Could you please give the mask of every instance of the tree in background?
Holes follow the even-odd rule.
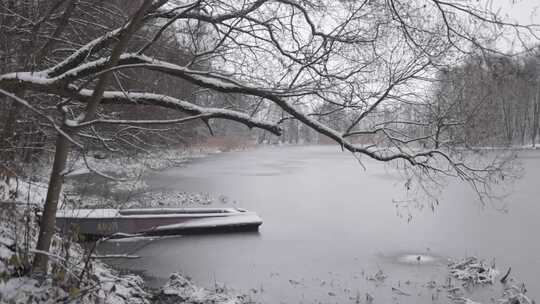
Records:
[[[271,0],[233,1],[209,0],[187,1],[147,0],[123,3],[125,10],[115,10],[102,3],[96,6],[74,0],[59,0],[36,7],[30,17],[15,13],[14,5],[43,3],[39,1],[2,3],[2,15],[25,24],[22,28],[24,39],[12,39],[1,55],[4,60],[14,61],[0,74],[0,95],[17,109],[4,128],[4,143],[13,137],[18,115],[23,111],[26,117],[34,117],[34,125],[55,131],[55,156],[41,224],[34,271],[47,272],[47,254],[55,223],[55,215],[69,151],[75,149],[85,156],[98,144],[114,152],[122,142],[139,147],[145,145],[145,139],[137,136],[126,143],[117,132],[153,132],[158,135],[162,126],[177,126],[200,121],[211,131],[214,119],[229,120],[281,136],[283,124],[290,124],[289,129],[299,131],[300,124],[334,141],[359,159],[365,157],[395,164],[407,170],[410,185],[414,181],[425,183],[447,175],[467,181],[482,196],[488,193],[490,183],[501,177],[505,162],[498,158],[479,164],[467,163],[467,150],[457,142],[446,140],[449,127],[455,121],[449,114],[452,107],[443,106],[446,93],[439,95],[435,104],[422,93],[441,69],[457,63],[475,48],[487,54],[497,51],[488,47],[493,39],[508,30],[535,39],[538,28],[504,22],[496,15],[477,6],[459,1],[426,0],[422,1],[307,1]],[[2,27],[2,37],[13,38],[19,27],[11,25]],[[32,52],[30,56],[17,57],[15,49]],[[270,108],[278,109],[281,115],[263,115]],[[35,54],[25,43],[36,44],[39,51]],[[428,115],[420,115],[426,107],[435,110]],[[417,132],[431,129],[435,125],[435,132]],[[93,16],[90,22],[84,18],[89,14]]]
[[[506,57],[499,55],[482,56],[474,55],[467,59],[462,65],[454,67],[439,74],[436,81],[437,85],[432,93],[434,103],[425,103],[431,106],[425,108],[421,115],[431,116],[431,120],[436,121],[430,131],[435,130],[436,135],[443,133],[446,139],[470,146],[504,146],[519,145],[523,146],[529,143],[533,148],[536,144],[539,129],[538,118],[540,83],[540,58],[537,50],[528,54],[514,57]]]

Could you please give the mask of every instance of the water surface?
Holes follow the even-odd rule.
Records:
[[[152,242],[110,243],[102,247],[103,251],[128,251],[142,257],[137,260],[117,262],[117,266],[144,272],[154,286],[161,285],[172,271],[179,271],[191,277],[196,283],[209,288],[221,284],[251,294],[255,300],[268,303],[347,303],[364,302],[366,293],[372,295],[377,303],[448,303],[447,294],[425,286],[430,280],[442,285],[446,280],[448,257],[459,258],[474,255],[494,261],[503,273],[511,265],[513,276],[526,283],[531,297],[540,300],[540,244],[537,234],[540,229],[540,208],[538,204],[540,193],[540,151],[521,152],[526,171],[524,179],[518,182],[512,194],[505,199],[510,212],[504,213],[481,205],[466,186],[452,182],[444,191],[436,209],[413,210],[412,222],[400,215],[392,200],[403,195],[404,183],[392,169],[379,162],[364,160],[365,171],[352,156],[335,146],[312,147],[263,148],[252,151],[219,154],[192,163],[185,167],[166,170],[149,177],[147,181],[153,190],[207,192],[216,196],[225,195],[235,200],[237,206],[256,211],[265,220],[258,233],[246,233],[175,237]],[[500,296],[500,283],[474,291],[466,296],[488,303],[490,298]],[[392,286],[411,296],[392,292]],[[386,279],[377,281],[379,269]],[[422,259],[414,261],[419,254]]]

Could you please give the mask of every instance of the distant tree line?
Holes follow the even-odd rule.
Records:
[[[465,146],[493,146],[526,145],[535,146],[538,142],[540,123],[540,47],[528,54],[513,57],[498,55],[478,55],[470,56],[464,64],[454,67],[441,70],[436,78],[429,97],[431,101],[414,113],[416,117],[420,117],[428,123],[423,129],[416,131],[425,134],[434,134],[431,145],[438,147],[444,144],[455,144]]]

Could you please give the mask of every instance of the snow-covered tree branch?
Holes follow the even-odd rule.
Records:
[[[170,125],[201,121],[212,131],[211,121],[218,119],[231,121],[279,135],[286,133],[285,122],[298,122],[333,141],[356,156],[366,156],[376,160],[402,164],[425,181],[444,175],[464,179],[481,195],[488,194],[489,184],[504,174],[506,160],[496,159],[482,163],[468,163],[464,155],[470,152],[470,147],[445,138],[450,131],[466,122],[452,115],[451,106],[441,109],[429,92],[441,70],[460,64],[470,54],[507,54],[505,47],[496,43],[510,31],[519,37],[520,51],[529,50],[538,41],[540,26],[512,23],[472,3],[433,0],[413,1],[307,1],[273,0],[235,1],[209,0],[189,1],[143,0],[128,4],[122,9],[114,10],[102,5],[86,18],[75,18],[77,12],[85,10],[84,4],[72,0],[64,6],[52,6],[34,16],[21,18],[16,9],[3,4],[0,8],[3,18],[23,19],[21,37],[33,43],[22,45],[10,40],[0,54],[9,64],[0,70],[0,93],[7,98],[0,100],[4,107],[14,101],[4,127],[2,143],[7,146],[16,136],[13,127],[23,106],[56,131],[56,153],[38,251],[47,251],[54,226],[54,218],[68,153],[74,144],[77,149],[86,150],[91,137],[108,146],[99,134],[120,126]],[[16,27],[2,27],[2,37],[15,37]],[[46,271],[47,255],[42,256],[36,267]],[[137,117],[128,117],[136,108],[146,111]],[[16,54],[22,50],[30,52],[24,56]]]

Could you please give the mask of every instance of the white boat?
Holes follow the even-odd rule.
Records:
[[[85,209],[57,210],[56,225],[63,233],[74,233],[94,237],[100,237],[116,235],[162,235],[196,233],[213,232],[248,231],[257,230],[262,223],[261,219],[256,213],[238,208],[147,208],[143,209]]]

